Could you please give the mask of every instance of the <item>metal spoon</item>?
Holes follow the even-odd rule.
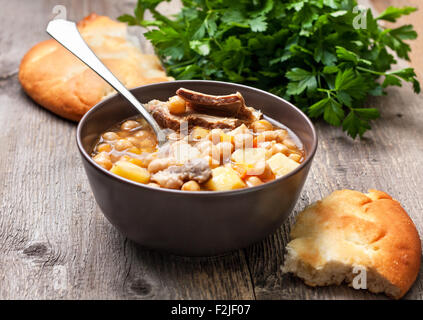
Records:
[[[166,141],[166,136],[156,121],[147,110],[135,97],[112,73],[100,60],[88,46],[77,29],[76,24],[73,22],[61,19],[57,19],[49,22],[46,32],[59,43],[94,71],[131,103],[132,106],[136,108],[152,128],[156,134],[158,140],[159,146],[163,145]]]

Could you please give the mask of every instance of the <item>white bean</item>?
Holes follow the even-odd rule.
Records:
[[[163,170],[169,167],[174,161],[172,158],[159,158],[151,161],[148,166],[148,171],[151,173],[155,173],[159,171]]]

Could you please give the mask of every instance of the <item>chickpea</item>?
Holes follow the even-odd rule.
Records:
[[[139,147],[140,143],[140,139],[139,139],[135,137],[131,136],[132,137],[128,137],[127,140],[134,146]]]
[[[153,182],[151,182],[147,184],[149,186],[158,188],[162,187],[158,184]]]
[[[276,140],[277,136],[277,133],[274,131],[262,131],[257,137],[257,142],[269,141]]]
[[[277,153],[281,153],[285,155],[288,155],[290,152],[288,148],[284,145],[280,143],[276,143],[272,145],[271,149],[272,155]]]
[[[137,131],[134,135],[134,137],[138,138],[140,140],[151,136],[151,133],[149,131],[145,130],[141,130]]]
[[[128,155],[125,155],[121,156],[118,160],[126,161],[130,161],[131,157],[128,156]]]
[[[234,148],[233,144],[230,142],[222,142],[218,144],[218,148],[220,149],[222,154],[224,153],[228,153],[231,154],[233,152]]]
[[[152,173],[155,173],[159,171],[163,170],[167,168],[172,164],[174,163],[174,159],[170,158],[159,158],[151,161],[148,166],[148,171]]]
[[[120,154],[116,154],[112,152],[112,153],[109,154],[110,158],[112,162],[113,163],[114,163],[120,160],[122,156]]]
[[[139,165],[138,163],[134,163],[141,166],[147,168],[150,163],[156,158],[155,154],[149,154],[144,153],[141,157],[136,159],[137,160],[139,160]]]
[[[283,144],[287,147],[292,150],[297,150],[297,146],[291,138],[288,137],[283,140]]]
[[[131,132],[127,131],[122,131],[122,130],[118,132],[119,138],[126,138],[130,136],[131,136]]]
[[[257,147],[262,148],[269,150],[271,150],[272,146],[277,142],[273,141],[260,141],[258,142],[257,143]]]
[[[136,120],[139,124],[142,128],[143,127],[147,125],[147,122],[144,118],[140,117],[142,118],[137,118]]]
[[[121,130],[128,131],[129,131],[140,126],[140,125],[137,121],[133,120],[128,120],[121,124]]]
[[[192,180],[183,184],[181,190],[186,191],[200,191],[200,186],[196,181]]]
[[[264,159],[256,162],[253,167],[249,168],[247,168],[247,175],[261,175],[265,173],[266,169],[266,163]]]
[[[229,142],[220,142],[212,148],[212,156],[215,160],[219,161],[223,160],[224,161],[230,158],[232,152],[234,148],[234,146]]]
[[[139,154],[138,155],[142,153],[142,151],[138,148],[134,146],[130,148],[129,147],[128,152],[130,152],[135,154]]]
[[[212,129],[209,134],[208,136],[210,141],[212,141],[213,144],[217,144],[221,142],[221,137],[224,133],[225,132],[221,129]]]
[[[289,156],[289,158],[297,162],[301,162],[300,161],[302,157],[300,154],[295,153],[291,153]]]
[[[261,132],[273,130],[273,127],[271,123],[266,120],[260,120],[253,122],[251,126],[255,133],[256,132]]]
[[[277,138],[276,138],[278,142],[282,143],[288,136],[288,131],[284,129],[277,129],[279,130],[275,130],[275,132],[277,136]]]
[[[228,142],[233,143],[234,141],[234,136],[224,133],[225,134],[221,135],[221,142]]]
[[[139,148],[152,148],[156,147],[156,141],[154,137],[150,136],[149,138],[146,138],[139,141]]]
[[[211,169],[213,169],[219,166],[220,166],[220,161],[218,161],[213,158],[209,155],[205,156],[205,158],[208,162]]]
[[[235,149],[252,148],[253,148],[253,141],[254,141],[253,137],[254,136],[249,133],[245,133],[241,134],[238,134],[234,136],[234,141]]]
[[[163,184],[160,183],[161,186],[165,188],[174,189],[180,189],[183,183],[178,177],[170,176],[169,178],[164,181],[163,180]]]
[[[103,143],[97,146],[97,151],[100,152],[110,152],[112,148],[111,145],[110,145],[106,143]]]
[[[196,144],[195,145],[196,148],[202,153],[207,150],[209,151],[209,150],[212,146],[212,142],[208,140],[205,140],[201,141]],[[208,152],[207,154],[209,154]]]
[[[113,132],[107,132],[102,135],[102,136],[104,140],[109,141],[113,141],[119,139],[119,137],[117,133]]]
[[[174,96],[170,98],[169,97],[168,106],[169,112],[173,114],[180,114],[185,113],[186,109],[186,104],[185,100],[184,100],[178,96]]]
[[[263,184],[263,181],[259,178],[256,176],[251,176],[246,179],[247,186],[248,185],[250,187],[257,186]]]
[[[133,146],[131,142],[129,140],[125,139],[119,139],[115,144],[115,149],[119,151],[122,151],[129,148]]]
[[[104,152],[101,152],[99,153],[93,157],[93,160],[98,164],[107,170],[109,170],[112,168],[112,164],[113,165],[109,155],[108,154]]]

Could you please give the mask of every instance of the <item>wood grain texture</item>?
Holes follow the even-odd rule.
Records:
[[[204,258],[183,258],[143,249],[123,237],[106,221],[96,204],[82,168],[75,142],[75,124],[61,119],[33,103],[21,90],[16,74],[21,57],[31,46],[47,37],[44,30],[56,1],[14,1],[0,0],[2,15],[0,23],[0,119],[2,126],[0,133],[0,289],[0,299],[255,299],[329,299],[352,298],[374,299],[383,297],[353,290],[345,286],[312,289],[306,286],[299,280],[281,273],[284,249],[294,216],[307,205],[336,189],[349,188],[365,191],[369,188],[378,188],[387,192],[402,202],[423,236],[423,170],[422,166],[423,146],[423,98],[412,93],[409,87],[391,89],[389,96],[368,102],[382,109],[382,119],[374,123],[372,131],[361,141],[352,141],[337,129],[317,123],[320,144],[311,172],[299,202],[289,220],[274,234],[251,247],[218,257]],[[115,17],[134,8],[134,1],[97,0],[93,1],[67,1],[60,2],[66,6],[69,20],[78,20],[93,11]],[[423,281],[421,276],[405,298],[423,299]],[[177,6],[173,3],[162,8],[166,13],[174,11]],[[13,25],[14,35],[10,32]]]
[[[1,154],[0,161],[0,277],[0,299],[50,299],[54,298],[75,299],[170,299],[174,298],[191,299],[254,299],[248,267],[243,250],[220,257],[191,259],[172,256],[140,248],[120,235],[106,220],[96,205],[81,165],[75,141],[76,125],[57,117],[33,103],[20,88],[16,75],[21,57],[34,43],[47,38],[44,30],[56,1],[20,1],[12,2],[1,0],[2,14],[0,22],[0,45],[2,49],[0,63],[0,119],[4,125],[0,133]],[[62,1],[67,8],[69,19],[78,20],[92,11],[116,17],[122,12],[133,10],[134,2],[98,1]],[[15,34],[11,37],[7,32],[14,23]],[[20,19],[14,19],[19,11]]]
[[[381,118],[372,124],[372,130],[367,133],[365,139],[354,141],[348,138],[340,131],[321,122],[316,124],[319,140],[319,145],[313,165],[299,202],[289,220],[279,230],[264,241],[247,249],[247,257],[254,282],[256,299],[387,299],[382,295],[377,295],[351,289],[346,286],[315,288],[308,287],[302,281],[280,271],[283,261],[284,248],[289,238],[290,227],[295,221],[295,215],[311,203],[320,199],[337,189],[353,189],[365,192],[371,188],[383,190],[402,203],[416,225],[421,238],[423,237],[423,164],[423,96],[414,94],[410,86],[404,84],[403,88],[388,88],[388,96],[371,99],[367,102],[368,106],[377,107],[381,112]],[[423,265],[416,282],[404,299],[423,299]],[[382,4],[377,0],[373,1],[379,3],[378,9],[383,9],[391,5],[397,6],[416,5],[416,0],[387,1]],[[423,19],[413,21],[417,29],[423,28]],[[417,46],[413,47],[415,57],[422,56],[422,52]],[[415,68],[420,71],[418,57],[412,61]],[[367,0],[359,2],[368,8],[373,4]],[[396,68],[408,66],[402,60]]]
[[[317,124],[320,144],[309,176],[300,200],[290,219],[278,232],[262,242],[247,249],[247,256],[254,281],[255,294],[258,299],[283,299],[287,298],[302,299],[380,299],[384,296],[355,291],[345,286],[320,288],[311,288],[306,286],[299,280],[281,273],[280,268],[283,263],[283,250],[295,215],[309,204],[337,189],[354,189],[364,192],[372,188],[383,190],[400,201],[417,226],[420,236],[423,237],[423,187],[423,129],[423,97],[415,95],[409,86],[402,88],[389,89],[389,96],[372,100],[368,104],[380,108],[382,117],[373,123],[373,128],[362,141],[353,141],[340,132],[322,123]],[[423,299],[422,269],[418,280],[404,299]]]

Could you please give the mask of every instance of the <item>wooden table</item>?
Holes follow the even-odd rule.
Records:
[[[338,129],[319,123],[317,127],[320,142],[313,166],[300,200],[290,218],[278,231],[261,242],[244,249],[221,256],[208,258],[185,258],[142,249],[118,233],[106,220],[95,202],[82,167],[75,141],[75,124],[57,117],[35,104],[24,94],[17,80],[17,71],[21,57],[34,43],[47,38],[44,30],[56,1],[13,1],[1,0],[0,39],[0,245],[0,299],[50,299],[54,298],[75,299],[93,298],[114,299],[337,299],[345,298],[378,299],[385,297],[351,289],[346,286],[319,288],[314,289],[304,285],[302,281],[280,271],[289,230],[296,214],[306,206],[336,189],[349,188],[363,191],[373,188],[384,190],[400,201],[408,212],[423,236],[423,98],[412,93],[409,86],[389,89],[389,96],[369,101],[370,105],[380,108],[382,116],[363,140],[353,141]],[[78,20],[92,11],[114,17],[133,9],[135,1],[84,1],[72,2],[68,0],[59,2],[66,6],[69,20]],[[421,275],[405,299],[423,299],[423,279]]]

